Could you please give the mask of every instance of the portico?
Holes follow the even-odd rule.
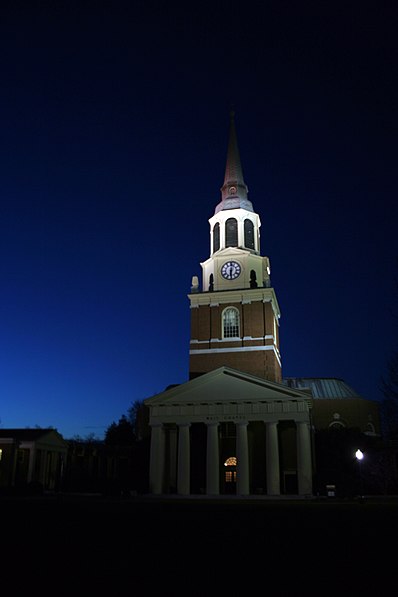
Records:
[[[189,496],[192,485],[191,479],[192,467],[191,451],[194,439],[190,436],[193,426],[201,425],[204,435],[205,456],[203,460],[204,486],[201,490],[208,495],[218,495],[225,492],[223,458],[227,454],[236,458],[236,494],[243,495],[259,492],[258,483],[265,494],[277,496],[285,492],[284,474],[288,467],[290,473],[296,475],[298,495],[312,494],[312,467],[310,427],[311,397],[308,393],[289,389],[285,386],[228,368],[223,367],[181,385],[172,388],[145,401],[150,410],[151,440],[150,473],[150,492],[154,494],[175,493]],[[224,441],[222,431],[226,423],[235,430],[233,441]],[[260,464],[255,475],[253,464],[254,457]]]

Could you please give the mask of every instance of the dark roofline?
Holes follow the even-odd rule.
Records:
[[[49,428],[0,428],[0,438],[9,438],[26,440],[39,438],[51,432],[54,432],[61,436],[57,429],[51,427]]]
[[[334,380],[341,381],[345,383],[347,383],[343,378],[328,376],[330,377],[321,377],[323,376],[317,377],[313,377],[309,376],[305,377],[301,376],[287,376],[282,378],[284,379],[282,380],[295,380],[299,379],[304,380]]]

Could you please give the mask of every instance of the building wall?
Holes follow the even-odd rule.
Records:
[[[314,399],[312,412],[313,422],[315,429],[325,429],[333,425],[341,425],[347,428],[358,428],[365,433],[380,435],[381,431],[380,427],[379,406],[378,402],[360,398],[334,399],[325,399]]]
[[[250,374],[276,382],[280,382],[281,378],[280,368],[273,350],[261,351],[216,353],[197,355],[191,355],[190,360],[190,379],[223,366],[227,366]]]
[[[274,312],[270,302],[254,301],[246,303],[225,303],[218,305],[201,305],[191,310],[190,376],[191,379],[225,365],[275,382],[281,383],[281,368],[279,350],[279,334]],[[222,313],[229,305],[239,310],[240,324],[240,338],[227,340],[222,338]],[[260,348],[266,346],[267,350],[253,350],[256,345]]]

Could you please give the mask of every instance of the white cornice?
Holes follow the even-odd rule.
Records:
[[[190,350],[188,354],[193,355],[206,354],[225,353],[249,352],[268,351],[273,351],[275,355],[280,366],[281,364],[280,354],[278,350],[275,345],[263,345],[261,346],[248,346],[228,348],[216,348],[204,349]]]
[[[275,292],[273,288],[258,288],[254,289],[230,290],[225,291],[211,292],[193,293],[188,295],[191,304],[191,308],[198,306],[209,306],[238,303],[244,304],[248,302],[262,301],[263,302],[271,302],[275,313],[278,318],[280,317],[280,311]]]
[[[225,338],[227,339],[212,338],[209,340],[205,340],[191,339],[190,342],[192,344],[206,344],[215,342],[220,343],[224,342],[226,343],[238,340],[242,340],[239,336],[238,338]],[[245,336],[242,341],[254,341],[273,340],[275,343],[275,339],[273,335],[267,335],[260,337]]]

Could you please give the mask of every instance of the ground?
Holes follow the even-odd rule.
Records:
[[[398,498],[337,501],[330,499],[275,500],[261,499],[161,499],[137,497],[105,499],[101,497],[77,497],[57,495],[37,498],[0,498],[3,513],[1,539],[3,582],[10,581],[16,594],[37,589],[55,595],[83,596],[108,594],[112,596],[157,593],[168,596],[257,595],[266,594],[282,596],[309,595],[384,595],[395,576],[398,517]]]

